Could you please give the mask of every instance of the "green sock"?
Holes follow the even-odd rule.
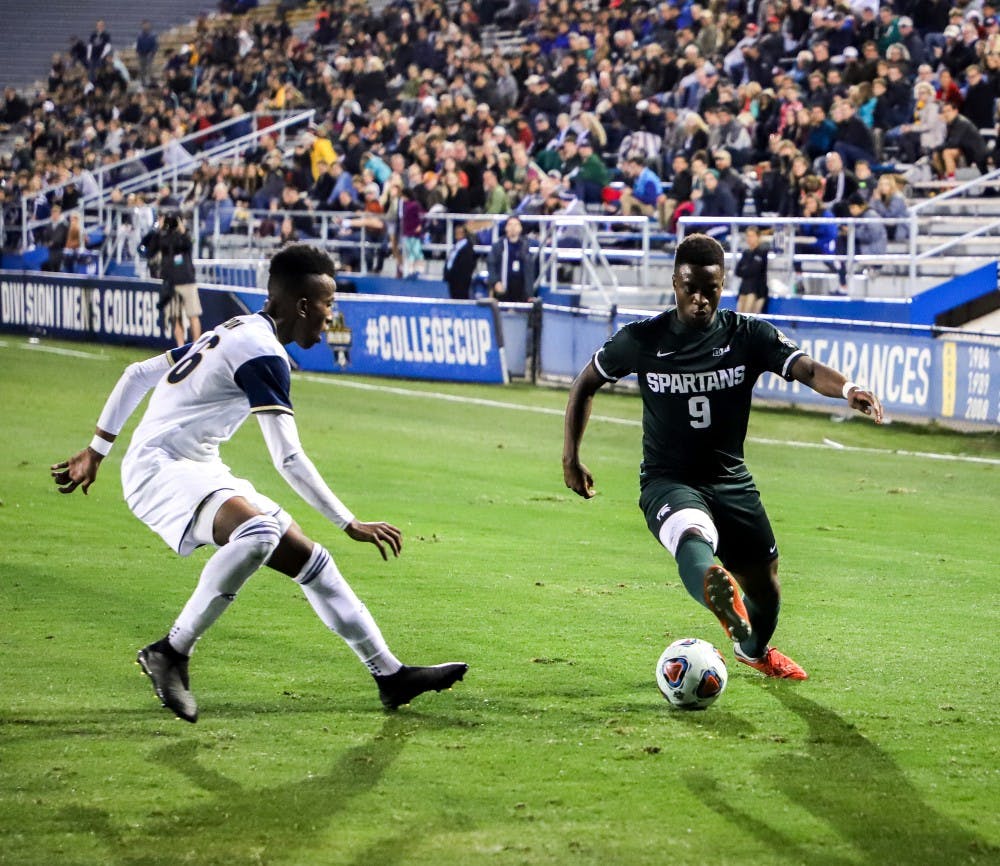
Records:
[[[711,544],[699,536],[689,535],[680,542],[675,556],[679,574],[685,587],[691,596],[701,604],[705,606],[704,591],[704,578],[706,570],[714,563],[714,556]]]

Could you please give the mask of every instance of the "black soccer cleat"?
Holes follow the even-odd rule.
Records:
[[[393,710],[408,703],[414,698],[425,692],[433,690],[439,692],[444,689],[449,689],[455,682],[462,680],[468,669],[468,664],[460,663],[445,663],[434,666],[404,666],[394,674],[374,677],[378,686],[381,701],[386,709]]]
[[[196,701],[189,687],[188,666],[189,657],[175,651],[164,638],[138,651],[136,661],[153,683],[154,690],[162,705],[170,710],[183,720],[193,723],[197,721],[198,713]]]

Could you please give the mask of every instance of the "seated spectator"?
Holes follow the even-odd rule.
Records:
[[[749,161],[752,155],[752,139],[741,117],[737,106],[733,103],[726,101],[719,104],[717,108],[718,120],[718,125],[710,139],[710,143],[713,150],[722,149],[730,154],[732,165],[739,169]]]
[[[866,201],[870,201],[873,194],[877,180],[868,162],[864,160],[858,160],[855,165],[855,169],[854,174],[858,184],[857,191],[861,193]]]
[[[318,175],[311,187],[309,191],[309,197],[321,207],[325,204],[333,192],[335,181],[329,171],[329,163],[320,159],[317,163]]]
[[[836,216],[847,216],[847,199],[859,188],[856,176],[846,168],[839,152],[835,151],[827,154],[825,161],[825,167],[826,171],[822,197],[824,205],[830,208]]]
[[[932,163],[940,178],[948,180],[954,179],[958,166],[975,166],[984,174],[988,169],[986,164],[987,146],[980,132],[969,119],[960,114],[958,109],[953,103],[945,102],[941,107],[941,114],[945,124],[945,135],[943,143],[932,152]]]
[[[814,103],[809,109],[809,123],[804,144],[804,151],[811,160],[815,160],[823,156],[830,151],[833,147],[837,132],[837,124],[827,116],[826,107],[821,103]]]
[[[316,231],[311,206],[306,196],[293,186],[287,184],[282,191],[280,209],[290,213],[295,229],[299,238],[316,238]]]
[[[948,68],[939,69],[938,76],[938,84],[936,93],[936,97],[939,103],[950,103],[960,110],[964,99],[961,90],[952,73]]]
[[[857,159],[864,159],[872,163],[876,162],[875,144],[871,129],[856,115],[854,107],[848,99],[841,99],[834,103],[831,116],[837,125],[837,132],[833,148],[841,157],[845,165],[852,169]]]
[[[644,164],[640,156],[630,153],[620,166],[626,185],[621,197],[621,211],[623,215],[658,216],[661,226],[666,226],[667,217],[665,213],[666,197],[662,192],[662,182],[653,170]]]
[[[886,133],[886,140],[898,142],[900,161],[907,163],[915,163],[921,156],[930,154],[943,143],[945,134],[945,123],[940,111],[940,107],[933,84],[925,81],[918,81],[914,88],[915,102],[913,120],[890,130]]]
[[[817,223],[810,220],[817,218],[831,220],[835,217],[818,196],[810,194],[805,196],[802,203],[802,223],[796,226],[796,239],[794,249],[796,257],[793,261],[794,278],[793,285],[793,294],[803,294],[805,290],[803,279],[803,265],[798,256],[802,254],[825,256],[833,256],[837,251],[838,230],[836,224],[831,222]],[[827,262],[827,267],[834,271],[838,270],[836,263]]]
[[[720,184],[716,170],[708,170],[704,177],[704,188],[693,192],[693,200],[695,204],[694,216],[702,217],[738,217],[736,202],[728,188]],[[698,227],[699,231],[721,240],[727,236],[730,228],[729,222],[721,221],[713,224],[700,223]]]
[[[468,189],[461,184],[458,172],[453,169],[446,172],[444,176],[445,198],[444,205],[448,213],[471,214],[471,199]]]
[[[882,217],[886,219],[906,218],[911,214],[901,190],[901,179],[896,175],[886,173],[879,177],[873,194],[869,203],[872,209]],[[909,225],[905,223],[886,223],[887,239],[895,241],[905,241],[909,239]]]
[[[887,251],[888,237],[885,224],[881,221],[879,213],[871,207],[861,194],[856,192],[848,200],[849,215],[853,219],[862,221],[854,224],[854,234],[855,240],[854,251],[856,255],[884,255]],[[847,286],[846,273],[846,263],[841,263],[839,273],[841,291],[846,291]],[[843,225],[840,230],[842,254],[846,252],[846,238],[849,228]]]

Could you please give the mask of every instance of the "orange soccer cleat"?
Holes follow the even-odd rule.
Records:
[[[734,641],[738,642],[748,638],[752,630],[747,611],[741,597],[739,587],[735,580],[725,568],[713,564],[706,571],[704,579],[704,598],[707,606],[717,618],[729,637]]]
[[[796,680],[806,680],[808,676],[804,669],[794,661],[773,647],[768,647],[763,656],[755,659],[743,654],[738,643],[734,647],[735,656],[737,660],[771,678],[784,678]]]

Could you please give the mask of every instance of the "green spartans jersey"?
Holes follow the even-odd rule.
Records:
[[[790,369],[802,351],[771,324],[759,318],[719,309],[711,326],[702,331],[681,324],[674,308],[657,316],[632,323],[619,330],[594,356],[595,369],[610,382],[636,372],[643,402],[643,450],[642,479],[663,475],[685,483],[709,483],[749,476],[743,455],[753,387],[760,374],[769,371],[791,380]]]

